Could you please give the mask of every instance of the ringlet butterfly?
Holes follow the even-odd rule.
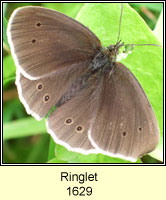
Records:
[[[56,105],[56,109],[50,113],[47,119],[47,128],[55,142],[63,145],[70,150],[85,154],[94,153],[102,153],[113,157],[117,157],[132,161],[155,149],[159,140],[159,131],[158,124],[151,106],[142,88],[132,73],[122,64],[116,61],[119,49],[124,45],[119,39],[115,45],[111,45],[106,48],[102,47],[100,41],[89,29],[78,22],[56,11],[40,7],[32,6],[27,6],[15,10],[10,18],[7,32],[12,54],[14,58],[17,69],[16,83],[20,99],[24,105],[27,112],[39,120],[47,115],[52,107]]]

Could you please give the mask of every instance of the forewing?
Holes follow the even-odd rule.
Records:
[[[11,47],[12,54],[15,60],[17,66],[21,72],[24,76],[30,79],[35,79],[48,76],[61,69],[65,67],[69,67],[73,65],[79,67],[79,64],[89,60],[92,60],[97,51],[101,47],[100,42],[96,36],[87,28],[78,22],[73,19],[62,14],[56,11],[40,7],[32,6],[26,6],[28,7],[19,8],[14,11],[9,21],[8,30],[8,37],[9,43]]]

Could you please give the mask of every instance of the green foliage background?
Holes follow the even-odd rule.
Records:
[[[101,154],[95,155],[96,154],[84,155],[78,153],[70,152],[62,146],[55,144],[46,132],[45,119],[39,122],[27,115],[23,106],[18,99],[17,92],[14,82],[15,82],[15,70],[16,70],[13,59],[11,56],[7,40],[6,31],[8,20],[13,10],[18,7],[29,5],[38,5],[57,10],[73,18],[75,18],[93,31],[101,41],[104,47],[116,43],[119,24],[119,20],[121,5],[117,3],[39,3],[4,3],[3,6],[3,162],[6,163],[131,163],[121,159],[108,157]],[[121,61],[126,66],[133,72],[143,87],[152,105],[159,123],[161,138],[157,149],[141,160],[139,159],[136,163],[155,163],[162,162],[163,156],[163,67],[162,48],[150,46],[137,46],[134,50],[126,59]],[[121,40],[126,43],[147,44],[160,44],[159,40],[161,36],[162,28],[161,24],[157,20],[162,10],[162,3],[131,3],[130,6],[128,4],[124,4],[124,8],[122,20],[121,36]],[[151,20],[146,14],[146,12],[142,12],[143,8],[145,8],[153,14]],[[156,35],[153,34],[150,28],[153,30],[154,28],[158,30]],[[147,24],[142,19],[139,14],[143,17]],[[161,25],[156,28],[156,23]],[[130,7],[131,5],[135,10]],[[161,21],[162,17],[159,18]]]

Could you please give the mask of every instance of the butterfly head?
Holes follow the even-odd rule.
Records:
[[[124,43],[120,41],[115,44],[116,45],[111,45],[107,47],[107,48],[109,52],[110,61],[112,62],[116,62],[117,55],[119,54],[119,50],[123,45],[124,47]]]

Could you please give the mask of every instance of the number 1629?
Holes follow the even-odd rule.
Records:
[[[90,187],[85,187],[81,186],[83,187],[68,187],[67,189],[69,193],[69,196],[73,195],[76,196],[86,196],[84,195],[90,196],[92,193],[92,188]]]

